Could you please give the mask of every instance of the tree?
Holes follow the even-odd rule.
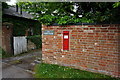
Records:
[[[24,10],[25,10],[34,15],[35,15],[35,16],[34,20],[35,19],[39,20],[42,24],[46,24],[49,25],[55,23],[62,24],[66,24],[83,23],[104,23],[102,22],[108,23],[112,23],[116,22],[120,20],[120,14],[118,14],[118,10],[120,13],[119,7],[113,7],[115,3],[111,3],[103,2],[105,3],[95,2],[58,2],[60,3],[54,2],[21,2],[17,4],[19,4],[19,6],[22,6]],[[81,16],[82,14],[82,18]]]
[[[113,6],[114,8],[119,7],[120,7],[120,2],[117,2],[113,4]]]

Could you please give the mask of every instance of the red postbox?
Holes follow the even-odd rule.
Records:
[[[63,31],[63,50],[69,50],[69,31]]]

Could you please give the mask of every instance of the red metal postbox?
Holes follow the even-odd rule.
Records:
[[[69,31],[63,31],[63,50],[69,50]]]

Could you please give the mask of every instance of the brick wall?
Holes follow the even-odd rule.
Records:
[[[2,29],[2,47],[5,51],[5,52],[9,54],[13,54],[13,39],[12,41],[13,33],[13,24],[5,22],[4,24],[3,22]],[[8,28],[6,27],[9,26]]]
[[[78,69],[85,70],[93,72],[102,73],[108,75],[110,75],[116,77],[120,77],[120,71],[119,73],[120,63],[120,57],[119,59],[120,53],[120,49],[119,51],[120,43],[120,25],[110,24],[112,25],[80,25],[62,26],[42,26],[42,31],[48,30],[52,30],[54,31],[54,35],[43,35],[42,33],[42,58],[43,62],[53,64],[57,64],[66,66],[70,66]],[[63,51],[63,31],[70,31],[69,37],[70,35],[69,45],[70,47],[69,51]]]

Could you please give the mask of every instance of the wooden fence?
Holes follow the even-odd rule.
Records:
[[[14,50],[14,55],[16,55],[27,51],[27,41],[26,36],[21,36],[23,37],[13,37],[14,42],[13,40]]]

